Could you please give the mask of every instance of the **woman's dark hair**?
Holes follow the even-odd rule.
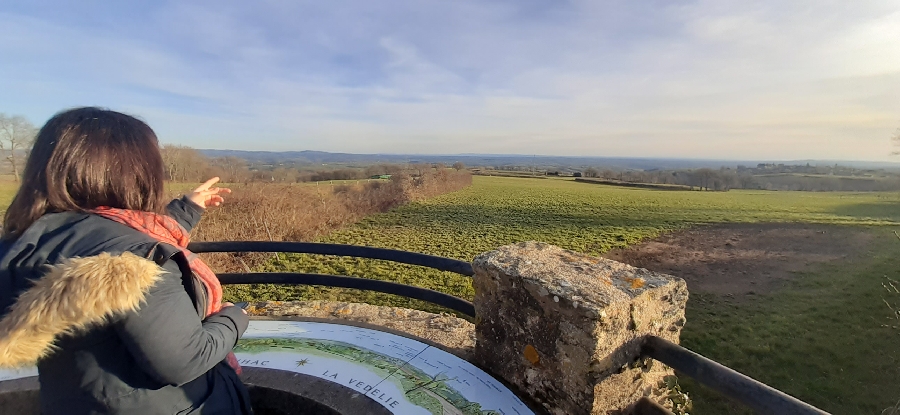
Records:
[[[59,112],[40,129],[24,169],[22,183],[4,217],[3,239],[14,239],[44,214],[67,211],[85,211],[103,206],[160,213],[164,213],[164,169],[156,135],[147,124],[131,116],[101,108],[85,107]]]

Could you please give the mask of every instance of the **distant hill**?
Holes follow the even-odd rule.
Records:
[[[259,151],[213,150],[206,149],[199,151],[208,157],[222,157],[231,156],[244,159],[253,164],[286,165],[338,164],[347,165],[363,165],[381,163],[444,163],[449,165],[458,161],[470,166],[530,166],[539,170],[579,170],[589,167],[642,170],[665,169],[664,170],[727,167],[734,168],[740,165],[753,167],[761,163],[772,163],[790,165],[839,165],[862,169],[879,169],[900,170],[900,163],[884,162],[822,160],[773,161],[769,160],[725,160],[605,157],[583,157],[477,154],[437,155],[391,154],[368,154],[334,153],[318,151],[297,151],[277,152]]]

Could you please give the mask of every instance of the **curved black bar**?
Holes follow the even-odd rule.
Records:
[[[828,413],[707,358],[661,338],[649,335],[642,351],[643,355],[657,360],[711,388],[752,408],[760,413],[775,414],[819,415]]]
[[[195,253],[218,252],[268,252],[301,253],[357,257],[384,260],[427,267],[472,277],[475,273],[470,263],[449,258],[398,250],[350,245],[300,242],[237,241],[229,241],[227,242],[194,242],[188,245],[188,249]]]
[[[459,312],[475,318],[475,309],[473,304],[465,300],[437,291],[393,282],[356,277],[301,273],[289,273],[273,272],[271,273],[228,273],[218,274],[221,284],[261,284],[318,285],[366,290],[398,295],[430,302]]]

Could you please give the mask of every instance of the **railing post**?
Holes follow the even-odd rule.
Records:
[[[663,377],[673,372],[662,364],[641,357],[642,344],[647,335],[654,335],[677,343],[684,321],[684,310],[688,295],[685,282],[677,278],[605,259],[588,256],[541,243],[529,242],[503,247],[477,257],[473,264],[475,272],[476,344],[473,356],[475,362],[517,387],[540,403],[552,414],[592,414],[629,413],[639,399],[656,391]]]

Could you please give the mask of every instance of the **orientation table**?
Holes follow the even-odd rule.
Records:
[[[272,320],[253,320],[234,350],[241,365],[297,373],[317,378],[340,385],[367,396],[394,414],[413,415],[451,415],[482,412],[499,414],[534,415],[533,411],[503,384],[465,360],[438,348],[413,339],[375,329],[321,322]],[[0,371],[0,382],[37,376],[36,367]]]

